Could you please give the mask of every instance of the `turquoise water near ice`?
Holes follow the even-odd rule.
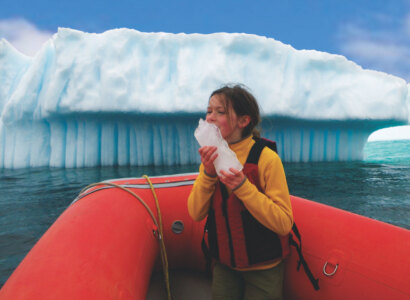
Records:
[[[410,229],[410,140],[402,141],[368,142],[364,150],[364,160],[352,162],[288,163],[284,165],[291,194],[333,206],[385,222],[408,229]],[[139,177],[145,174],[152,176],[178,173],[197,172],[198,165],[169,167],[122,167],[69,169],[47,168],[8,170],[0,170],[0,286],[2,286],[12,272],[39,238],[73,200],[82,188],[91,183],[109,179],[125,177]]]
[[[369,142],[365,145],[364,152],[364,160],[368,163],[388,164],[397,165],[410,165],[410,140],[398,140],[396,141],[379,141]]]

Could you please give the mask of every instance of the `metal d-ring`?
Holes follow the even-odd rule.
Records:
[[[326,272],[326,268],[328,263],[327,261],[324,265],[323,270],[324,275],[329,276],[327,277],[333,276],[336,272],[338,268],[338,264],[336,264],[334,269],[333,272],[329,273]]]

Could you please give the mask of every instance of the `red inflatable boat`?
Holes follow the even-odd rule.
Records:
[[[37,299],[146,299],[153,271],[158,263],[159,252],[158,229],[148,211],[139,200],[128,192],[113,186],[99,185],[83,192],[72,205],[68,207],[32,249],[10,277],[0,291],[0,300]],[[334,208],[292,196],[293,214],[303,239],[303,254],[314,275],[319,278],[320,290],[315,291],[302,269],[297,271],[298,256],[293,246],[290,257],[286,261],[285,286],[285,299],[334,299],[387,299],[391,300],[410,299],[410,231]],[[193,222],[187,211],[187,198],[197,174],[151,177],[162,213],[163,235],[170,269],[194,270],[200,273],[206,268],[201,248],[204,222]],[[145,178],[116,179],[109,182],[120,185],[137,194],[147,205],[157,220],[158,216],[152,191]],[[198,290],[190,286],[190,279],[181,283],[188,291],[189,299],[209,299],[209,292]],[[180,293],[172,299],[183,299]],[[174,280],[171,273],[170,282]]]

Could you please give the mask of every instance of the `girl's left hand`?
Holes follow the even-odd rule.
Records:
[[[229,171],[233,173],[232,174],[224,171],[222,170],[220,171],[221,175],[219,177],[222,183],[223,183],[231,190],[233,190],[238,187],[244,182],[246,178],[243,172],[244,171],[239,171],[233,168],[230,168]]]

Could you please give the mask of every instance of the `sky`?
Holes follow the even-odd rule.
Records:
[[[297,49],[310,49],[343,55],[365,68],[384,72],[403,78],[410,84],[410,0],[251,0],[221,0],[217,1],[175,0],[171,1],[161,0],[102,0],[98,1],[86,0],[55,1],[39,0],[0,0],[0,38],[4,38],[25,55],[33,56],[52,35],[57,32],[58,27],[67,27],[83,31],[99,33],[116,28],[130,28],[145,32],[197,33],[234,32],[253,34],[269,37],[290,45]],[[400,129],[410,139],[410,126]]]

